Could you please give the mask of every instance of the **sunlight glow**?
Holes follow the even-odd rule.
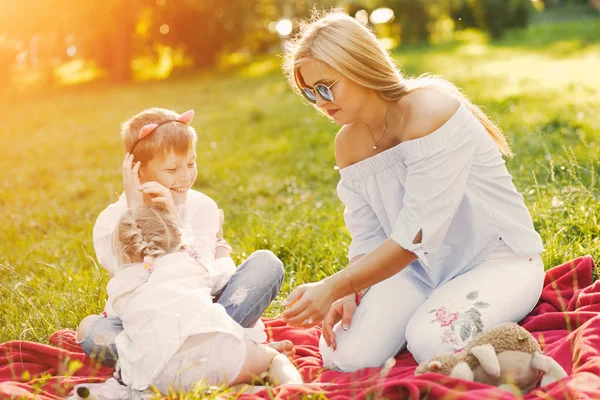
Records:
[[[545,6],[544,2],[543,2],[540,0],[531,0],[532,5],[538,12],[543,11],[543,10]]]
[[[159,30],[161,34],[165,35],[169,33],[170,29],[168,25],[166,24],[164,24],[160,26]]]
[[[278,35],[285,37],[291,34],[293,27],[292,23],[293,22],[288,19],[282,19],[277,22],[277,23],[275,27],[277,32],[280,34]]]
[[[73,46],[69,46],[66,50],[67,55],[70,57],[74,57],[77,51],[76,46],[72,45]]]
[[[371,13],[370,20],[373,24],[381,24],[389,22],[394,18],[394,11],[388,8],[378,8]]]
[[[17,64],[18,63],[24,63],[27,58],[28,54],[28,51],[26,50],[22,50],[16,57]]]
[[[369,20],[369,16],[367,11],[363,9],[361,10],[359,10],[355,15],[356,20],[360,22],[361,24],[366,25],[368,24]]]

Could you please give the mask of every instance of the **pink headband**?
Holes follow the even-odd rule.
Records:
[[[187,125],[191,122],[194,116],[194,110],[190,110],[183,113],[178,117],[176,119],[163,121],[158,124],[154,123],[143,126],[140,131],[137,139],[133,145],[129,153],[133,153],[133,151],[139,142],[144,138],[153,132],[159,127],[165,124],[172,122],[178,122]]]

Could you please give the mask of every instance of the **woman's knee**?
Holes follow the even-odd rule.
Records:
[[[347,338],[351,340],[346,340],[342,337],[336,337],[336,351],[328,346],[323,337],[321,337],[319,345],[324,367],[332,370],[344,372],[353,372],[362,369],[372,367],[382,367],[389,358],[393,357],[402,346],[401,342],[395,350],[385,349],[378,347],[375,341],[368,340],[368,338]]]
[[[436,337],[435,328],[433,330],[429,321],[423,322],[413,318],[408,324],[406,332],[407,348],[417,362],[420,363],[436,355],[447,353],[452,353],[455,351],[448,343],[443,343],[440,337]]]

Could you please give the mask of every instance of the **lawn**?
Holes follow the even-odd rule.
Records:
[[[0,280],[0,342],[19,339],[47,342],[50,333],[62,328],[74,329],[84,316],[103,310],[107,275],[96,263],[90,234],[97,215],[122,192],[120,169],[123,153],[118,124],[146,107],[159,106],[182,111],[196,109],[194,125],[198,132],[199,177],[194,188],[211,196],[226,211],[225,236],[235,249],[234,257],[238,262],[256,249],[271,249],[283,260],[287,273],[280,301],[298,284],[318,280],[345,266],[349,236],[342,219],[343,206],[334,193],[339,176],[334,167],[333,142],[337,128],[290,91],[278,67],[280,59],[268,58],[232,73],[177,78],[168,81],[114,86],[96,84],[0,98]],[[401,49],[393,53],[408,76],[432,71],[455,82],[503,128],[512,143],[516,156],[506,162],[545,242],[544,260],[548,268],[586,253],[600,258],[600,119],[600,25],[598,18],[579,21],[560,21],[533,25],[525,31],[512,32],[501,42],[489,45],[476,34],[462,34],[455,42],[434,47]],[[277,316],[282,306],[276,301],[266,315]]]

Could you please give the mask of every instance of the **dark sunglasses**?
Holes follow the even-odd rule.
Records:
[[[340,78],[339,78],[329,85],[321,84],[317,84],[313,89],[305,87],[301,89],[301,91],[305,98],[311,103],[316,104],[317,100],[317,94],[327,101],[332,102],[334,98],[331,88]]]

